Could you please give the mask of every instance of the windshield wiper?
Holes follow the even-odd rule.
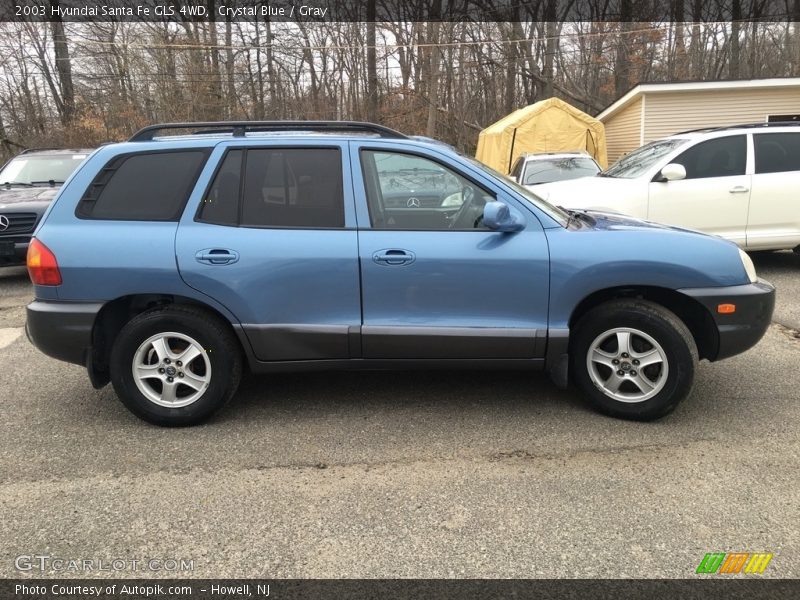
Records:
[[[583,222],[587,223],[588,225],[592,226],[596,223],[596,219],[587,213],[586,209],[567,209],[562,206],[557,206],[562,210],[568,214],[569,218],[566,227],[568,227],[573,222],[577,224]]]
[[[614,178],[614,175],[609,174],[607,171],[603,171],[596,174],[597,177],[607,177]]]
[[[44,180],[42,181],[33,181],[28,185],[44,184],[48,184],[52,186],[59,184],[59,185],[64,183],[63,181],[55,180]]]
[[[583,221],[592,226],[596,223],[596,219],[589,214],[586,209],[582,209],[573,211],[576,219]]]
[[[570,228],[569,227],[572,222],[574,218],[573,211],[569,210],[564,207],[560,205],[556,207],[568,214],[568,218],[566,226],[566,228]]]
[[[7,181],[1,184],[5,186],[9,187],[13,185],[19,185],[28,187],[32,187],[32,183],[27,182],[15,181]]]

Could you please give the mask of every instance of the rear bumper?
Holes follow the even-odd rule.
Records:
[[[720,360],[743,352],[754,346],[763,336],[771,321],[775,302],[775,288],[768,281],[760,280],[756,283],[731,287],[682,289],[680,292],[695,299],[707,308],[715,323],[719,337],[718,351],[713,360]],[[730,314],[720,314],[717,307],[721,304],[733,304],[736,308],[735,312]]]
[[[42,301],[34,301],[27,306],[26,334],[31,342],[41,351],[47,355],[60,360],[86,366],[92,344],[92,332],[96,317],[103,305],[98,303],[81,303]]]

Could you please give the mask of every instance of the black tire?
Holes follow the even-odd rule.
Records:
[[[240,346],[229,326],[211,313],[194,307],[173,305],[148,311],[135,317],[125,325],[116,338],[111,352],[110,363],[111,380],[118,396],[125,406],[138,417],[155,425],[173,427],[191,426],[202,422],[221,409],[234,395],[241,379],[242,365]],[[140,346],[152,336],[167,332],[174,332],[193,338],[205,351],[205,357],[198,357],[202,362],[207,358],[210,364],[210,378],[205,389],[197,400],[186,406],[178,407],[162,406],[147,398],[137,386],[133,373],[133,361]]]
[[[642,421],[655,420],[668,414],[691,392],[698,356],[696,345],[688,328],[674,313],[655,303],[643,300],[621,299],[608,302],[589,311],[576,324],[570,346],[570,372],[573,380],[594,407],[605,414],[620,418]],[[645,333],[659,344],[666,358],[667,369],[662,388],[654,396],[635,402],[628,402],[613,398],[593,382],[587,363],[587,355],[593,343],[603,334],[617,328],[629,328]],[[622,384],[636,392],[632,382]],[[638,368],[629,364],[624,364],[625,369]],[[654,365],[657,372],[664,367]],[[655,378],[660,380],[658,373]]]

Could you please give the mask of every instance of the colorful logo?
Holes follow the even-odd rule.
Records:
[[[697,568],[696,573],[701,574],[736,574],[740,573],[755,574],[762,574],[773,557],[773,553],[707,553]]]

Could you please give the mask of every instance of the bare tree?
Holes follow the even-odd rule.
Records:
[[[364,119],[380,121],[409,133],[433,135],[471,152],[481,128],[521,106],[556,95],[590,113],[597,113],[636,82],[737,77],[800,76],[800,0],[786,0],[787,16],[776,22],[765,0],[670,0],[671,22],[651,20],[633,0],[577,2],[546,0],[509,4],[503,14],[490,12],[490,0],[469,0],[485,8],[488,21],[419,21],[428,0],[408,0],[403,6],[405,17],[393,22],[374,22],[384,0],[369,0],[370,23],[342,22],[202,21],[186,19],[156,23],[107,22],[87,23],[0,23],[0,39],[6,40],[0,59],[0,152],[7,156],[20,146],[67,144],[90,145],[127,136],[135,127],[155,121],[255,118]],[[631,18],[620,23],[618,8]],[[741,20],[730,20],[736,6]],[[435,1],[434,10],[444,10],[441,0]],[[212,0],[210,7],[231,0]]]

